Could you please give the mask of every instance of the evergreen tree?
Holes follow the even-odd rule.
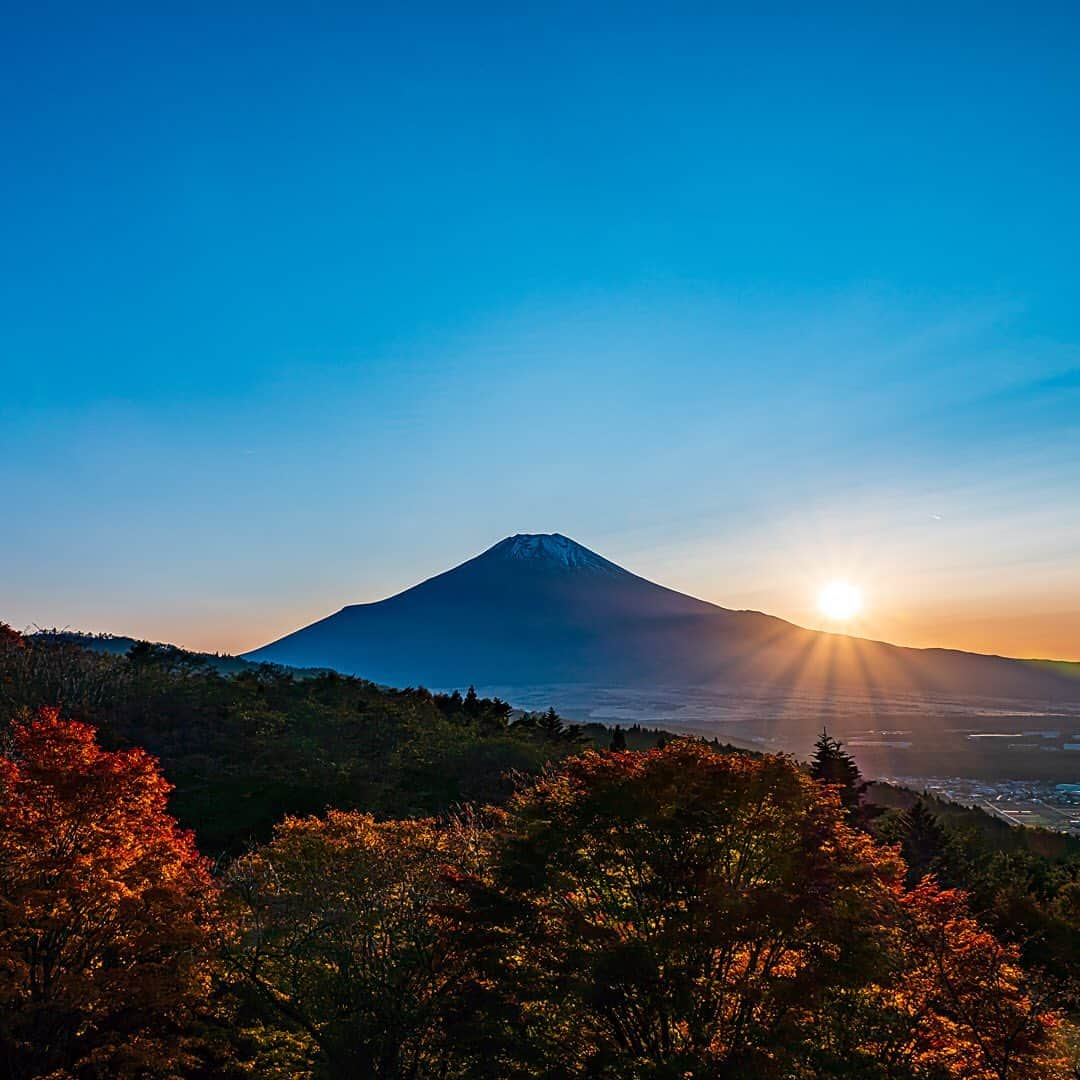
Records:
[[[908,864],[911,878],[916,881],[929,873],[938,872],[948,841],[947,832],[938,819],[929,809],[925,801],[920,797],[900,817],[898,830],[904,857]]]
[[[538,729],[547,737],[553,740],[557,740],[562,736],[565,726],[563,721],[552,706],[547,711],[541,714],[537,722]]]
[[[526,712],[514,726],[537,733],[543,738],[552,742],[581,744],[586,738],[580,725],[566,723],[553,707],[543,712]]]
[[[824,727],[815,744],[815,750],[810,765],[811,777],[822,784],[836,787],[842,804],[851,815],[858,811],[861,797],[866,788],[854,759],[844,750],[841,742],[829,736]]]
[[[614,752],[627,750],[627,744],[625,734],[620,725],[616,725],[613,730],[609,748]]]
[[[470,685],[465,696],[463,703],[463,710],[467,716],[474,719],[478,717],[481,711],[481,705],[475,687]]]
[[[479,717],[479,728],[481,733],[485,735],[492,735],[504,733],[509,725],[512,708],[510,704],[497,697],[483,702]]]

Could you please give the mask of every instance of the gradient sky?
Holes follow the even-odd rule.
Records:
[[[561,531],[641,574],[730,607],[751,607],[819,626],[813,598],[823,580],[846,575],[868,592],[859,632],[900,642],[1080,660],[1080,18],[976,8],[958,16],[734,18],[700,5],[555,5],[531,16],[500,7],[388,7],[383,13],[158,17],[48,12],[5,16],[0,32],[2,234],[0,238],[0,618],[20,627],[66,625],[234,651],[253,647],[350,602],[377,599],[456,563],[512,532]]]

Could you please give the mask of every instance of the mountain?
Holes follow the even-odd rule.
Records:
[[[759,612],[730,610],[658,585],[630,572],[558,533],[512,536],[465,563],[387,599],[349,607],[252,652],[245,659],[306,667],[328,667],[393,685],[518,687],[557,684],[621,687],[701,687],[772,692],[785,689],[971,697],[1080,702],[1080,679],[1071,676],[1076,666],[1040,666],[1031,662],[943,649],[912,649],[853,637],[808,630]]]

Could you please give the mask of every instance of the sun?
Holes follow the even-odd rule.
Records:
[[[841,622],[850,620],[861,612],[863,605],[861,590],[848,582],[841,580],[834,580],[823,586],[818,595],[817,601],[820,612],[830,620]]]

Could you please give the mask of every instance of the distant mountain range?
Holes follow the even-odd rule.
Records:
[[[96,652],[122,656],[130,653],[135,646],[148,647],[161,659],[176,662],[186,661],[211,668],[224,675],[230,675],[245,671],[258,671],[260,664],[233,655],[192,651],[167,643],[143,641],[132,637],[107,633],[93,633],[67,629],[37,629],[31,632],[32,638],[57,643],[66,643]],[[289,665],[279,665],[286,667],[298,677],[305,677],[320,674],[317,670],[295,668]]]
[[[327,667],[391,685],[426,685],[432,687],[569,685],[720,688],[732,690],[883,693],[1079,702],[1080,665],[1043,663],[941,649],[917,649],[806,629],[758,612],[727,609],[658,585],[630,572],[561,534],[513,535],[463,564],[382,601],[347,606],[338,612],[245,655],[245,660],[303,667]]]

